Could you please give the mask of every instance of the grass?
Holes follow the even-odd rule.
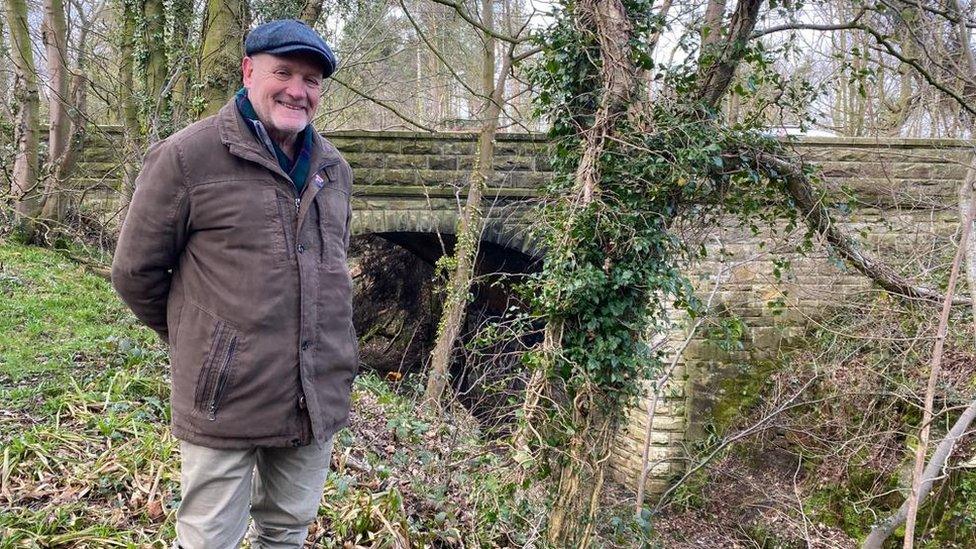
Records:
[[[165,428],[169,413],[165,352],[151,331],[139,325],[115,296],[108,282],[54,252],[8,243],[0,245],[0,399],[4,403],[0,423],[0,448],[3,452],[0,478],[0,547],[59,546],[87,547],[134,546],[166,547],[172,535],[172,518],[177,500],[178,460],[175,455],[178,445]]]
[[[152,348],[155,344],[152,332],[138,324],[115,296],[108,281],[88,273],[81,267],[58,254],[32,247],[7,244],[0,246],[0,327],[0,373],[16,382],[36,374],[59,373],[91,365],[93,357],[99,356],[109,338],[128,340],[141,347]]]
[[[28,547],[168,547],[173,540],[175,511],[179,504],[179,443],[169,433],[169,384],[166,352],[154,334],[133,318],[105,281],[55,252],[0,241],[0,441],[0,549]],[[462,414],[439,421],[421,417],[413,405],[376,376],[366,374],[357,379],[353,394],[354,410],[351,427],[337,435],[333,464],[316,523],[311,526],[308,547],[394,547],[523,546],[531,541],[545,510],[538,506],[538,491],[522,490],[502,450],[479,441],[476,426]]]

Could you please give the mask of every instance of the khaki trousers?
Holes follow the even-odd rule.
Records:
[[[184,549],[234,549],[239,546],[247,529],[249,513],[253,520],[247,536],[253,549],[293,549],[303,547],[309,525],[316,517],[330,463],[332,438],[324,443],[295,448],[256,448],[245,450],[224,450],[208,448],[182,441],[181,503],[177,513],[177,547]]]

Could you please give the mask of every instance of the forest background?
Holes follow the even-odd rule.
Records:
[[[961,0],[656,1],[569,0],[548,4],[503,0],[348,1],[4,0],[0,78],[0,170],[4,201],[0,271],[0,389],[3,394],[0,547],[166,545],[178,499],[176,446],[164,427],[168,414],[164,349],[120,308],[103,277],[145,147],[217,109],[237,89],[242,39],[253,24],[293,16],[314,25],[336,49],[341,68],[327,84],[315,126],[321,130],[469,131],[478,145],[470,177],[456,186],[460,222],[435,266],[419,271],[425,326],[413,319],[411,342],[387,337],[401,367],[357,381],[357,420],[340,438],[331,481],[309,541],[320,546],[684,546],[972,546],[976,541],[976,477],[970,424],[976,415],[972,293],[976,281],[971,174],[959,187],[959,201],[935,207],[959,212],[958,230],[909,255],[874,250],[836,222],[857,207],[856,197],[824,187],[819,172],[790,151],[788,135],[971,139],[976,103],[976,72],[971,39],[975,6]],[[783,229],[799,255],[825,245],[834,261],[872,281],[874,289],[843,300],[810,325],[804,340],[752,376],[733,415],[687,446],[687,466],[665,493],[645,498],[642,479],[621,487],[606,480],[606,454],[629,406],[671,384],[666,333],[704,333],[719,345],[736,346],[744,335],[741,322],[712,310],[708,293],[695,290],[688,266],[703,259],[701,241],[728,220],[745,227]],[[539,193],[533,236],[546,251],[545,261],[506,286],[514,306],[506,314],[472,321],[485,275],[478,270],[485,188],[492,179],[495,137],[504,132],[546,132],[555,179]],[[360,291],[388,301],[390,265],[419,269],[417,261],[375,236],[354,243]],[[487,422],[460,393],[490,378],[496,390]],[[113,153],[97,162],[113,177],[93,182],[83,160],[91,144],[108,139]],[[391,325],[358,327],[365,344]],[[776,276],[790,276],[784,254]]]

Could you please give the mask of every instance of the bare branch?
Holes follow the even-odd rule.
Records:
[[[852,27],[863,31],[872,36],[879,45],[883,47],[884,51],[893,57],[906,64],[912,67],[924,80],[937,89],[953,99],[964,109],[974,115],[976,115],[976,109],[956,92],[938,80],[928,71],[922,66],[918,59],[904,55],[888,41],[884,35],[875,29],[867,25],[859,24]]]
[[[485,99],[485,96],[470,87],[460,75],[455,71],[453,67],[430,41],[420,26],[415,20],[403,0],[400,0],[400,6],[404,14],[426,46],[447,69],[460,85],[472,95],[481,99]]]
[[[388,110],[406,122],[416,127],[432,133],[436,132],[436,130],[417,121],[403,113],[398,109],[387,102],[372,96],[355,88],[333,75],[331,79],[355,94],[384,108]]]
[[[457,12],[460,17],[473,26],[490,36],[497,39],[515,44],[523,43],[529,40],[529,37],[514,37],[500,33],[482,24],[469,14],[463,6],[451,0],[430,0],[436,3],[453,8]]]
[[[818,24],[790,23],[771,27],[754,31],[749,39],[754,39],[773,33],[786,31],[803,30],[833,31],[840,30],[852,30],[857,29],[858,22],[866,12],[866,8],[861,8],[850,22],[834,24]]]
[[[909,298],[931,301],[941,301],[946,298],[936,290],[916,285],[893,271],[890,267],[870,256],[863,250],[833,222],[821,199],[816,197],[808,174],[804,172],[802,163],[798,161],[789,161],[771,154],[761,153],[755,158],[764,171],[773,171],[786,179],[785,189],[811,229],[822,236],[835,252],[856,270],[871,279],[887,291]],[[951,304],[958,305],[969,304],[971,300],[964,298],[954,298]]]

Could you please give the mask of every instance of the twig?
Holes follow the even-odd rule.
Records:
[[[815,24],[793,23],[784,24],[754,31],[750,38],[755,39],[770,34],[778,32],[794,30],[813,30],[824,31],[847,30],[857,29],[857,23],[866,12],[866,8],[862,7],[849,22],[836,24]]]
[[[437,131],[433,128],[425,125],[404,114],[397,108],[382,100],[367,94],[355,88],[333,75],[331,79],[355,94],[384,108],[388,110],[406,122],[416,127],[432,133]]]
[[[674,353],[671,363],[664,373],[654,381],[654,389],[650,399],[648,414],[648,418],[645,429],[645,439],[643,447],[641,470],[638,481],[638,490],[636,498],[636,515],[640,516],[643,506],[647,477],[651,469],[649,465],[649,454],[657,405],[660,397],[662,388],[668,383],[680,359],[697,332],[705,317],[703,316],[696,320],[682,344]],[[724,265],[720,264],[713,287],[705,306],[706,311],[711,305],[721,282],[721,276],[726,269]]]
[[[726,438],[693,467],[686,471],[684,475],[664,492],[655,508],[655,512],[659,511],[667,501],[671,494],[689,478],[711,462],[717,455],[730,445],[757,432],[762,431],[771,420],[781,414],[796,407],[809,405],[824,401],[823,398],[810,401],[795,402],[819,377],[819,373],[812,377],[801,387],[788,400],[754,424],[732,436]]]
[[[952,266],[945,298],[939,320],[939,324],[930,362],[930,372],[925,397],[920,437],[916,451],[911,495],[908,500],[904,549],[911,549],[914,545],[914,530],[920,499],[921,486],[923,479],[923,470],[929,441],[936,387],[941,368],[945,341],[948,329],[948,320],[952,304],[952,299],[958,279],[960,267],[972,229],[973,222],[976,215],[976,193],[974,193],[963,225],[958,248]]]
[[[872,257],[863,250],[833,222],[821,199],[816,197],[809,177],[804,171],[800,162],[787,160],[768,153],[758,153],[755,158],[764,171],[771,171],[785,178],[785,189],[810,228],[822,236],[835,252],[857,271],[870,278],[885,290],[904,297],[932,301],[941,301],[946,297],[936,290],[917,285],[894,272],[891,268]],[[952,305],[962,305],[971,303],[970,299],[958,298],[951,301]]]
[[[433,2],[453,8],[460,17],[473,26],[485,33],[497,39],[514,44],[517,44],[528,41],[531,37],[514,37],[499,33],[474,19],[461,4],[448,0],[432,0]]]

